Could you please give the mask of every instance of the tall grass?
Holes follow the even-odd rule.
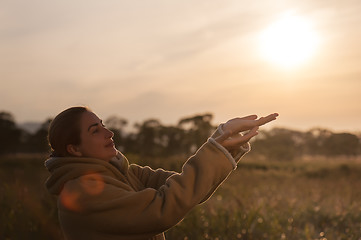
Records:
[[[254,159],[245,158],[237,169],[206,203],[196,207],[189,213],[181,223],[166,232],[167,238],[172,240],[223,239],[298,239],[312,240],[317,239],[328,240],[339,239],[361,239],[361,163],[350,159],[314,159],[307,161],[301,160],[290,162],[261,161]],[[0,239],[62,239],[56,212],[56,199],[48,194],[43,184],[48,175],[47,170],[42,166],[45,156],[23,157],[0,158]],[[136,156],[129,156],[129,159],[174,170],[179,170],[183,159],[147,159],[142,161]]]
[[[0,159],[0,206],[1,210],[0,215],[0,239],[7,239],[11,240],[22,239],[61,239],[61,233],[58,222],[57,217],[56,200],[52,196],[48,194],[44,186],[44,182],[48,175],[47,171],[43,165],[45,156],[22,156],[20,157],[6,157]]]
[[[303,239],[361,239],[361,164],[350,161],[315,161],[309,162],[300,161],[292,162],[243,162],[236,171],[208,202],[198,207],[187,216],[182,223],[167,232],[170,239],[292,239],[296,240]]]

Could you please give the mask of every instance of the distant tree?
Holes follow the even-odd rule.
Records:
[[[22,132],[16,125],[15,121],[11,113],[2,111],[4,112],[0,112],[0,154],[11,153],[18,151],[21,142]]]
[[[357,150],[358,154],[361,154],[361,133],[357,133],[356,135],[359,140],[358,148],[358,152]]]
[[[131,133],[127,133],[124,137],[123,149],[122,152],[125,153],[138,153],[139,151],[138,152],[137,135],[138,135],[137,132],[129,132]]]
[[[356,135],[349,133],[335,133],[331,135],[324,141],[323,146],[325,155],[329,155],[330,156],[335,155],[339,155],[354,156],[358,154],[359,154],[358,149],[359,149],[360,141]]]
[[[305,153],[309,155],[324,155],[325,153],[325,142],[333,133],[329,130],[321,128],[313,128],[308,131],[304,133],[305,144],[304,149],[305,147]]]
[[[184,130],[181,129],[177,127],[171,126],[162,126],[160,130],[160,136],[163,149],[163,151],[162,155],[166,156],[183,154],[186,152],[184,152],[182,147],[184,136],[185,135]]]
[[[161,146],[162,148],[162,140],[160,137],[160,131],[162,127],[162,126],[159,120],[155,119],[150,119],[145,121],[141,124],[135,124],[135,127],[138,131],[136,138],[137,152],[141,154],[143,156],[155,156],[159,155],[162,151]]]
[[[27,147],[26,145],[27,152],[34,152],[39,153],[50,152],[50,147],[47,140],[48,130],[50,123],[53,119],[47,119],[42,123],[40,128],[33,134],[30,134],[27,139],[26,143]]]
[[[348,156],[360,154],[360,140],[358,136],[350,133],[334,133],[330,130],[319,128],[315,128],[305,133],[307,153],[311,155],[324,155],[328,156],[339,155],[348,155]]]
[[[254,151],[260,154],[265,156],[266,158],[278,160],[293,160],[296,156],[301,154],[302,152],[304,141],[303,143],[302,133],[300,132],[282,128],[275,128],[269,131],[261,131],[261,133],[252,143],[252,147]]]
[[[275,128],[269,131],[261,131],[261,133],[252,143],[252,147],[254,151],[263,155],[268,158],[283,160],[291,160],[297,156],[308,155],[324,155],[329,156],[342,155],[351,156],[360,154],[360,140],[358,136],[350,133],[334,133],[326,129],[319,128],[315,128],[305,132],[296,131],[282,128]]]
[[[209,113],[197,115],[190,117],[183,118],[179,121],[178,126],[179,128],[183,129],[185,133],[182,146],[183,144],[184,150],[188,153],[194,152],[198,148],[204,143],[213,131],[216,128],[212,126],[211,121],[213,119],[213,115]]]

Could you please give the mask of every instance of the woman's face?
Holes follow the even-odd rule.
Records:
[[[112,138],[115,135],[103,125],[102,120],[97,117],[93,112],[87,112],[89,111],[83,113],[80,120],[81,132],[80,137],[81,141],[80,145],[75,147],[79,156],[86,157],[90,157],[104,160],[108,161],[116,155],[117,151]]]

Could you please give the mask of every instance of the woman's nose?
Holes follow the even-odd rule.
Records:
[[[105,127],[106,133],[106,137],[108,138],[112,138],[114,135],[114,133],[110,130],[106,128]]]

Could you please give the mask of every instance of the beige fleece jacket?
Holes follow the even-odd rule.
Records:
[[[191,157],[184,163],[181,174],[161,169],[154,170],[148,167],[143,167],[133,164],[129,165],[128,160],[120,153],[109,162],[97,159],[73,157],[57,158],[51,158],[44,162],[51,174],[46,183],[49,192],[58,196],[58,209],[60,224],[66,239],[126,240],[165,239],[163,232],[175,225],[196,205],[208,199],[218,187],[236,167],[237,162],[249,149],[249,145],[232,154],[215,141],[214,137],[220,134],[220,129]]]

